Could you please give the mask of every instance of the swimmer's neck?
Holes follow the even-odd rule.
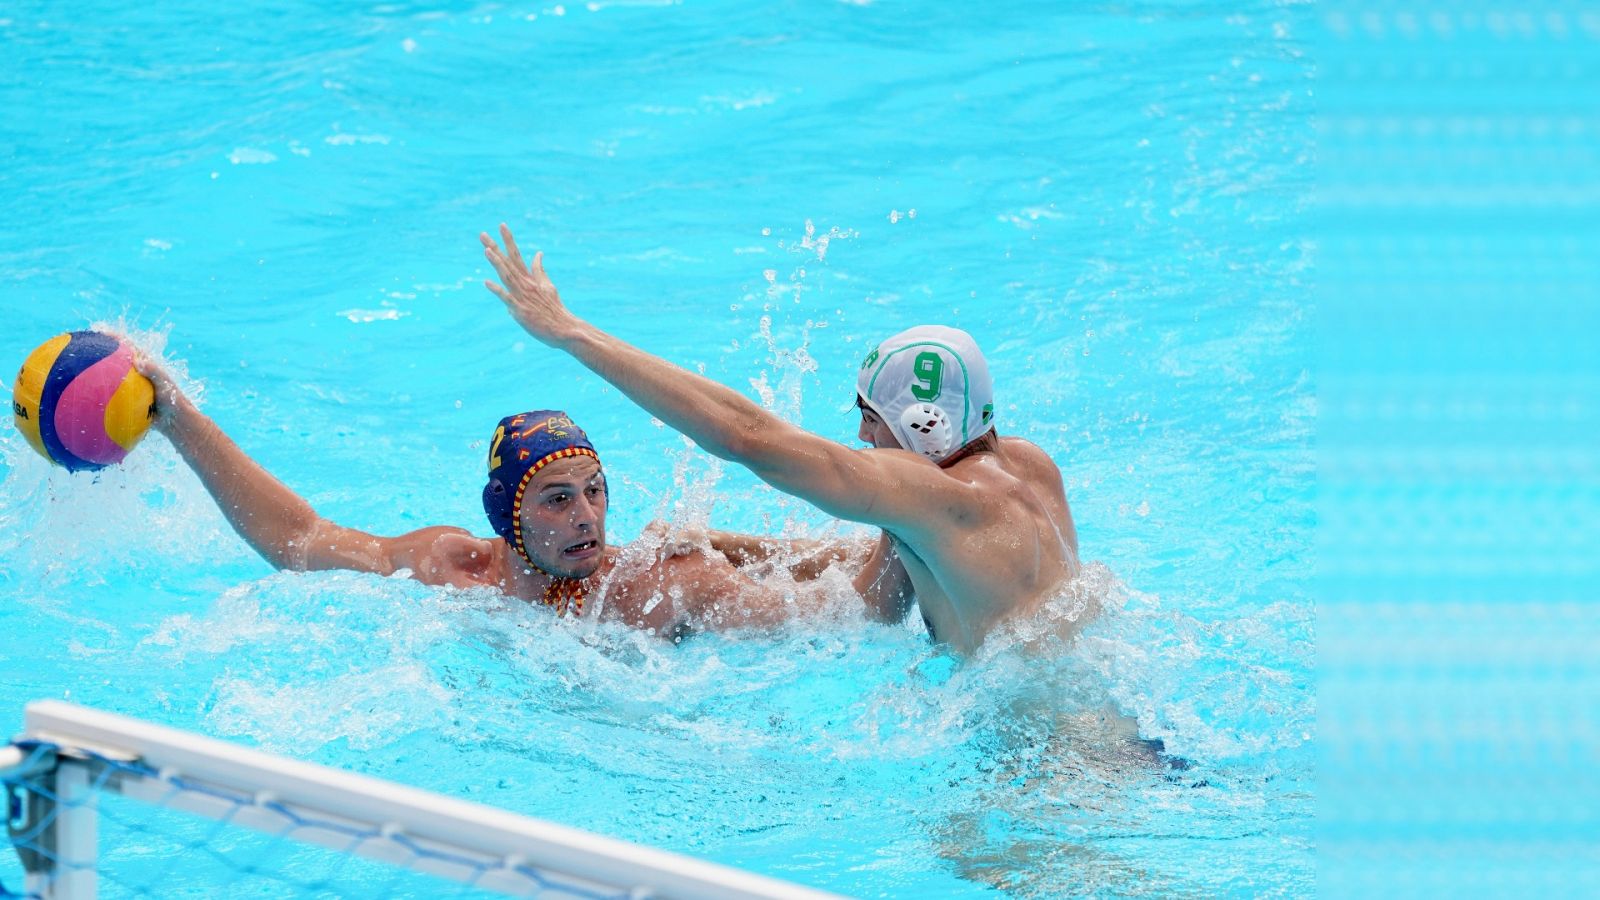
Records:
[[[498,584],[501,591],[507,595],[532,604],[541,603],[556,580],[554,576],[532,565],[524,559],[502,538],[496,541],[496,569],[499,573]],[[594,573],[579,580],[586,590],[589,597],[598,597],[601,586],[606,576],[616,564],[616,549],[608,545],[603,549],[601,565]]]
[[[973,440],[942,461],[938,462],[938,466],[942,469],[949,469],[961,461],[976,454],[997,452],[999,448],[999,439],[996,432],[992,429],[983,435]]]

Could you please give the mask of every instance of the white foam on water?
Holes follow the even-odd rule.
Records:
[[[363,324],[381,321],[396,321],[411,314],[406,311],[390,308],[383,309],[350,309],[338,311],[337,315],[347,319],[352,323]]]
[[[228,156],[229,162],[235,165],[258,165],[274,163],[278,160],[277,155],[269,151],[256,148],[242,147],[233,150]]]
[[[381,134],[365,134],[337,133],[324,137],[324,143],[333,146],[348,146],[362,144],[388,145],[392,139],[388,136]]]

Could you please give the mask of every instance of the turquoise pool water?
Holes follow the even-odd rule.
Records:
[[[853,372],[866,343],[920,320],[971,330],[990,354],[1001,430],[1039,442],[1064,468],[1092,589],[1113,609],[1055,661],[1027,660],[1004,639],[959,662],[910,627],[873,626],[852,614],[773,634],[700,636],[677,648],[611,626],[573,625],[498,598],[361,575],[274,573],[241,542],[159,436],[98,478],[51,469],[7,426],[0,437],[0,722],[16,732],[25,700],[57,696],[859,896],[1304,894],[1312,889],[1312,380],[1308,373],[1309,7],[1301,3],[999,4],[985,8],[903,3],[284,4],[219,11],[210,3],[21,3],[1,12],[1,167],[0,361],[12,368],[44,338],[93,323],[125,328],[184,372],[204,408],[248,451],[335,521],[383,533],[448,523],[488,533],[478,502],[486,437],[501,414],[560,404],[587,428],[613,476],[612,537],[629,541],[655,517],[761,532],[854,534],[694,450],[574,364],[524,338],[487,291],[475,234],[504,219],[537,248],[573,308],[623,337],[752,394],[812,430],[853,443]],[[1176,779],[1118,757],[1077,720],[1111,703],[1192,765]]]

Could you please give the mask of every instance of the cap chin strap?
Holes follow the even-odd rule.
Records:
[[[575,578],[555,575],[533,561],[519,540],[515,546],[516,551],[528,565],[548,578],[549,582],[540,600],[541,604],[555,609],[558,617],[566,615],[570,608],[574,617],[581,616],[589,586],[586,578]]]
[[[558,617],[566,615],[570,608],[574,617],[581,616],[588,587],[586,580],[553,576],[541,599],[542,604],[554,608]]]

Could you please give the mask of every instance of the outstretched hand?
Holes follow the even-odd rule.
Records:
[[[514,319],[533,336],[547,343],[553,343],[565,335],[579,321],[563,306],[556,289],[542,268],[542,252],[536,253],[531,264],[525,263],[509,227],[502,222],[499,232],[505,244],[504,250],[487,232],[480,233],[480,239],[485,248],[485,255],[500,277],[500,284],[486,279],[485,286],[503,301]]]

